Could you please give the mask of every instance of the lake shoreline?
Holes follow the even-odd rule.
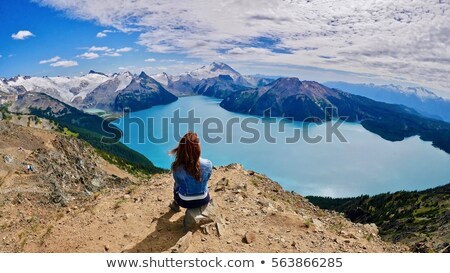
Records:
[[[420,140],[417,136],[408,138],[400,142],[392,142],[384,140],[376,134],[368,132],[359,123],[349,123],[345,122],[342,126],[344,135],[349,137],[349,143],[321,143],[309,145],[303,142],[283,145],[279,143],[267,145],[267,143],[241,144],[229,144],[222,142],[214,144],[205,143],[203,149],[204,157],[211,159],[215,165],[227,165],[233,163],[243,164],[247,169],[251,169],[264,174],[281,184],[287,190],[291,190],[303,195],[314,195],[338,197],[352,197],[364,194],[374,195],[386,192],[391,192],[405,190],[423,190],[442,185],[450,181],[450,172],[445,172],[445,162],[450,163],[450,156],[444,152],[433,147],[427,142]],[[187,116],[187,109],[194,109],[201,118],[206,119],[212,116],[225,120],[233,118],[262,118],[249,115],[244,115],[227,111],[218,106],[221,100],[202,96],[190,96],[181,98],[176,102],[170,104],[130,113],[131,117],[148,118],[154,118],[155,128],[162,128],[158,118],[171,116],[176,109],[181,110],[181,116]],[[127,146],[143,154],[152,161],[155,165],[166,169],[170,167],[171,159],[166,152],[177,145],[174,139],[162,144],[145,143],[137,144],[137,134],[132,130],[128,135],[130,143],[126,143]],[[312,134],[318,133],[323,128],[324,124],[311,126]],[[241,131],[233,132],[232,141],[240,137]],[[292,130],[300,123],[294,122],[288,129]],[[120,124],[123,118],[114,123],[123,130]],[[426,174],[419,173],[418,166],[423,170],[427,170]],[[290,162],[289,158],[298,160],[297,164]],[[173,134],[173,129],[169,128],[168,135]],[[424,162],[423,158],[427,158],[429,162]],[[280,158],[274,162],[272,158]],[[247,152],[242,154],[242,148]],[[437,165],[430,164],[435,161]],[[386,157],[383,153],[391,156]],[[283,136],[289,134],[285,132]]]

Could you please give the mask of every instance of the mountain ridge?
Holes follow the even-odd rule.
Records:
[[[418,134],[422,140],[432,141],[432,145],[450,154],[450,124],[445,122],[426,117],[411,108],[402,105],[379,102],[362,96],[352,94],[336,89],[329,88],[316,82],[306,81],[301,81],[297,78],[281,78],[265,86],[258,88],[244,90],[232,93],[221,102],[220,106],[229,111],[264,116],[269,110],[272,117],[284,117],[299,121],[316,122],[329,121],[333,119],[341,119],[351,122],[360,122],[363,127],[389,141],[399,141]]]
[[[120,112],[124,107],[133,108],[131,104],[123,105],[124,100],[116,98],[128,87],[127,91],[131,91],[129,85],[132,83],[133,79],[137,81],[145,76],[155,80],[161,85],[143,92],[139,85],[133,84],[136,92],[141,94],[142,99],[136,98],[132,99],[133,102],[140,101],[146,101],[148,105],[139,106],[138,109],[151,108],[149,107],[167,102],[159,97],[168,97],[167,91],[178,96],[194,95],[198,94],[195,90],[201,89],[200,85],[207,85],[211,78],[216,78],[217,84],[228,85],[226,81],[220,82],[220,76],[230,76],[233,80],[233,85],[224,91],[229,92],[246,87],[256,86],[270,82],[270,79],[258,78],[251,76],[243,76],[238,72],[225,63],[218,63],[214,62],[200,68],[177,75],[170,75],[165,72],[150,76],[142,72],[138,75],[126,71],[118,73],[108,74],[92,70],[83,76],[69,77],[60,76],[56,77],[40,77],[18,76],[8,79],[2,79],[0,82],[0,92],[8,94],[14,93],[35,92],[45,93],[51,96],[80,109],[98,108],[107,111],[116,112]],[[153,93],[154,89],[161,93],[160,96],[156,96],[154,101],[148,101],[149,93]],[[117,100],[120,105],[116,105]],[[253,84],[249,83],[251,80]]]
[[[294,77],[280,78],[276,80],[260,79],[263,86],[247,86],[248,80],[243,85],[244,76],[229,66],[223,63],[213,63],[192,71],[173,76],[164,73],[160,79],[166,86],[143,72],[139,75],[132,75],[128,72],[114,74],[114,82],[109,79],[105,74],[94,72],[87,75],[98,80],[100,78],[103,82],[90,92],[86,91],[90,85],[88,81],[66,78],[61,82],[74,81],[81,84],[76,88],[71,88],[63,92],[66,96],[66,102],[80,109],[98,108],[108,111],[118,113],[127,108],[135,111],[173,102],[180,96],[184,96],[200,94],[223,99],[221,106],[227,110],[256,115],[262,115],[266,110],[270,109],[273,116],[292,118],[296,120],[312,122],[320,122],[345,116],[349,122],[360,122],[364,128],[379,135],[383,138],[390,141],[400,141],[410,136],[419,135],[423,141],[431,141],[434,146],[450,154],[450,124],[428,117],[424,117],[416,111],[403,105],[378,102],[366,97],[352,94],[338,89],[330,88],[313,81],[302,81]],[[23,88],[33,89],[34,85],[29,83],[25,88],[19,84],[28,80],[41,81],[53,81],[51,78],[16,77],[13,81],[18,94],[25,92]],[[43,91],[51,96],[56,92],[54,88],[48,88]],[[58,99],[64,101],[61,94]],[[67,102],[67,95],[72,97]]]
[[[429,117],[440,119],[450,122],[450,100],[438,96],[433,92],[422,87],[404,87],[396,85],[355,84],[343,82],[325,82],[324,85],[334,88],[344,90],[353,94],[364,96],[375,100],[389,103],[402,104],[406,106],[414,108],[423,114]]]

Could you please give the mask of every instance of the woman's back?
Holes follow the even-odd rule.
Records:
[[[173,171],[173,175],[175,182],[175,189],[180,195],[185,196],[193,196],[202,195],[206,194],[208,190],[207,187],[207,183],[211,175],[212,171],[212,164],[210,160],[202,158],[200,158],[200,181],[197,180],[185,170],[184,166],[180,165],[178,168]]]
[[[174,211],[178,211],[180,206],[186,208],[193,208],[200,207],[209,203],[210,197],[208,192],[207,183],[211,175],[212,169],[212,163],[208,160],[200,157],[201,153],[200,141],[197,134],[193,132],[188,132],[181,138],[177,147],[170,152],[176,156],[171,168],[174,179],[174,200],[170,206]]]

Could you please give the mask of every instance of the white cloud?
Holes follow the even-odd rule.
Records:
[[[21,30],[16,33],[14,33],[10,36],[15,40],[24,40],[30,37],[35,36],[33,33],[27,30]]]
[[[3,57],[0,53],[0,58],[2,58]]]
[[[105,55],[103,56],[116,57],[123,56],[117,52],[107,52],[103,54]]]
[[[80,55],[77,55],[77,57],[85,59],[94,59],[99,57],[99,54],[98,54],[94,52],[86,52]]]
[[[108,47],[105,46],[101,47],[93,46],[89,48],[88,51],[111,51],[112,49]]]
[[[102,32],[98,32],[96,35],[97,38],[103,38],[107,36],[108,35]]]
[[[235,47],[227,51],[228,54],[235,55],[239,55],[258,54],[273,55],[273,54],[269,49],[261,48],[249,47],[243,48],[239,47]]]
[[[106,47],[108,46],[102,46],[100,47],[96,46],[92,46],[87,50],[91,53],[94,53],[94,54],[89,54],[90,55],[88,56],[92,56],[91,59],[99,57],[99,55],[95,53],[93,52],[103,52],[103,56],[114,57],[116,57],[123,56],[119,53],[124,53],[129,52],[133,50],[133,48],[129,47],[125,47],[117,49]],[[79,55],[79,57],[89,57],[87,56],[85,56]],[[87,54],[89,53],[82,54],[84,55],[89,55]],[[94,58],[94,55],[95,54],[96,55]]]
[[[61,59],[59,56],[55,56],[55,57],[45,60],[41,60],[39,63],[39,64],[43,64],[56,62]]]
[[[126,67],[122,66],[117,68],[120,70],[127,70],[128,71],[136,69],[135,68],[135,66],[124,66]]]
[[[78,62],[69,60],[63,60],[61,61],[55,62],[50,64],[50,66],[57,67],[69,67],[78,66]]]
[[[107,33],[112,33],[116,31],[110,30],[104,30],[102,31],[97,33],[96,36],[98,38],[102,38],[107,37]]]
[[[160,62],[164,62],[173,63],[182,64],[185,62],[181,60],[171,59],[161,59]]]
[[[149,58],[144,61],[146,62],[154,62],[157,60],[153,58]]]
[[[129,47],[124,47],[119,49],[118,49],[115,51],[120,53],[124,52],[129,52],[133,50],[133,48]]]
[[[101,25],[114,28],[124,32],[139,31],[138,43],[152,52],[169,53],[178,53],[208,61],[223,59],[227,62],[282,65],[300,65],[332,70],[371,74],[381,78],[395,80],[400,77],[408,81],[441,89],[450,89],[449,75],[450,45],[450,2],[431,0],[402,0],[392,1],[370,0],[363,1],[353,0],[330,1],[326,0],[295,0],[285,1],[277,0],[241,1],[233,0],[220,2],[207,0],[185,1],[167,1],[137,0],[133,1],[113,0],[94,1],[36,0],[41,3],[67,12],[72,16],[86,20],[94,20]]]

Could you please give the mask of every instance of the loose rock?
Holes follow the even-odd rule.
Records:
[[[256,234],[252,231],[247,231],[245,235],[244,236],[244,242],[248,244],[250,244],[254,242],[255,242],[256,238]]]

